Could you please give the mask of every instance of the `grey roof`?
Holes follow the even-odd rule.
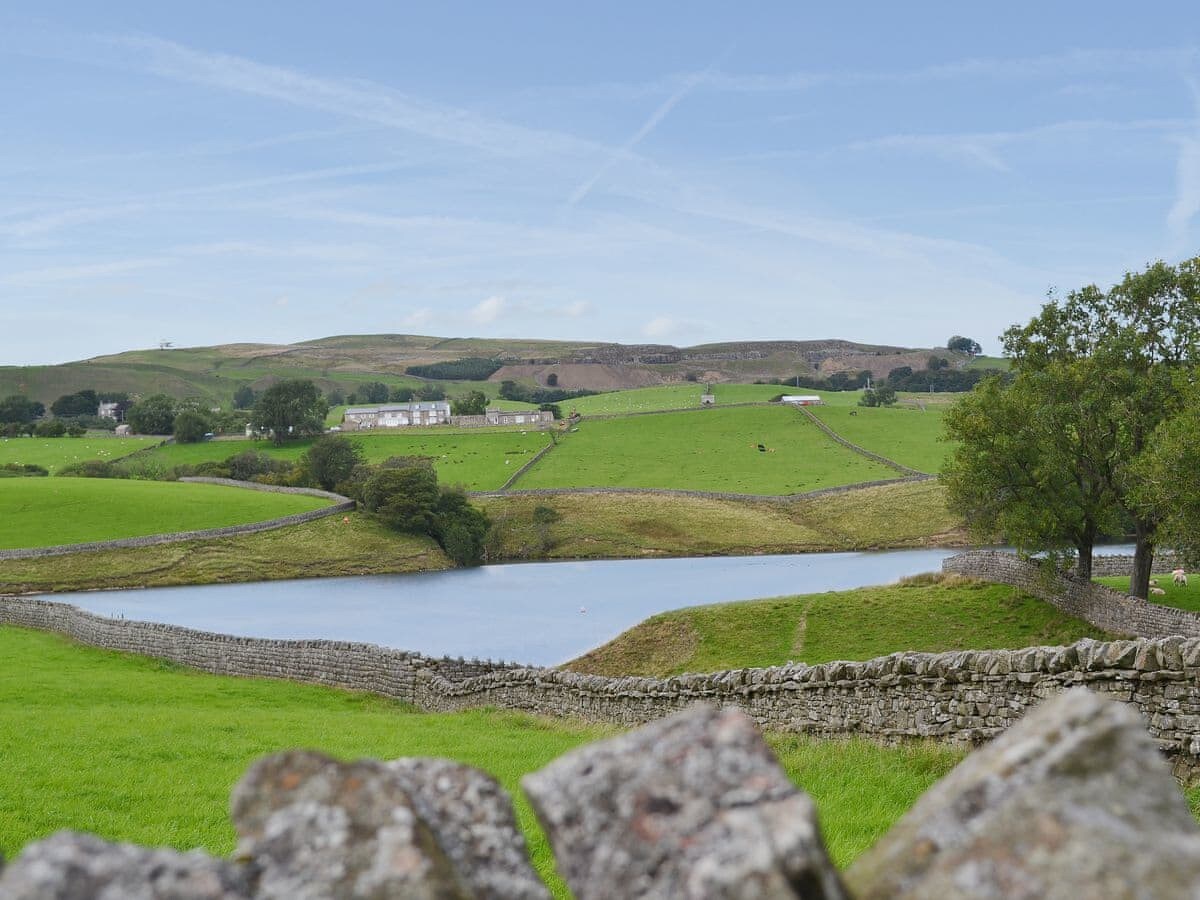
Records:
[[[367,415],[391,412],[441,411],[448,412],[451,406],[448,401],[424,401],[418,402],[395,404],[387,404],[375,406],[363,406],[349,407],[345,410],[344,415]]]

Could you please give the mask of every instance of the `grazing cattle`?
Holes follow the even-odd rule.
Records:
[[[1187,586],[1187,576],[1185,572],[1182,568],[1176,568],[1172,573],[1174,584],[1178,586]]]

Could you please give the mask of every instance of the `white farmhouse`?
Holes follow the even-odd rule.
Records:
[[[346,409],[343,416],[343,430],[360,430],[416,426],[426,426],[450,424],[450,403],[446,401],[424,401],[373,406],[353,406]]]
[[[800,406],[823,405],[823,401],[821,397],[817,395],[785,395],[780,398],[782,403]]]

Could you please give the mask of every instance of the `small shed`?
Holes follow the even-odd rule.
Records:
[[[700,404],[702,407],[715,405],[715,395],[710,392],[706,392],[701,395]]]

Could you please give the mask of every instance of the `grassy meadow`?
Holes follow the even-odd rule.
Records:
[[[863,407],[829,406],[813,407],[811,411],[842,437],[868,450],[879,454],[914,469],[931,474],[939,472],[953,445],[942,441],[943,417],[944,407],[929,405],[924,411],[907,406],[885,407]]]
[[[838,445],[796,410],[778,407],[736,407],[583,422],[519,481],[517,488],[613,487],[686,489],[771,495],[801,493],[822,488],[897,477],[896,472]]]
[[[40,438],[34,437],[0,438],[0,466],[11,463],[40,465],[52,473],[67,465],[91,459],[112,461],[161,443],[162,437],[135,437],[121,438],[89,434],[82,437]]]
[[[0,854],[14,856],[23,845],[65,827],[89,831],[109,839],[229,854],[235,842],[228,816],[229,791],[256,757],[292,747],[312,748],[343,758],[420,755],[452,758],[491,772],[514,797],[519,823],[527,838],[534,864],[560,898],[568,895],[554,876],[548,845],[518,787],[519,778],[584,742],[615,733],[611,728],[488,710],[451,714],[421,714],[383,699],[312,686],[201,674],[159,661],[82,647],[59,636],[0,626],[0,748],[6,763],[0,770]],[[922,743],[892,749],[857,740],[830,742],[786,734],[769,738],[791,778],[813,796],[821,815],[824,836],[837,863],[844,866],[876,840],[934,782],[962,758],[959,750]]]
[[[0,479],[0,548],[29,548],[221,527],[255,522],[312,510],[328,505],[328,500],[309,496],[261,492],[232,487],[202,484],[51,477]]]
[[[1152,582],[1165,591],[1164,595],[1152,596],[1148,599],[1152,602],[1185,610],[1200,613],[1200,574],[1190,572],[1187,586],[1176,586],[1170,574],[1157,574],[1152,576]],[[1127,575],[1114,577],[1100,577],[1092,580],[1124,592],[1129,592],[1130,579]]]
[[[687,608],[655,615],[601,647],[568,664],[566,668],[587,673],[611,675],[635,674],[664,676],[684,673],[779,665],[792,661],[815,664],[836,660],[862,660],[908,650],[933,652],[1068,644],[1084,637],[1105,638],[1105,633],[1011,587],[938,574],[907,579],[896,585]]]
[[[377,463],[394,456],[423,456],[432,458],[442,484],[463,486],[469,490],[490,490],[498,488],[517,470],[548,443],[549,438],[543,431],[495,430],[451,431],[447,429],[423,428],[419,429],[400,429],[387,433],[353,433],[346,436],[362,449],[367,462]],[[311,446],[312,440],[290,441],[279,447],[268,441],[236,440],[215,440],[192,444],[170,444],[140,453],[134,462],[138,465],[167,469],[180,465],[219,461],[251,449],[281,459],[296,460]]]
[[[573,410],[584,416],[613,415],[699,408],[701,395],[706,391],[704,383],[684,383],[608,392],[560,402],[564,415]],[[733,403],[767,402],[781,393],[786,393],[788,389],[773,385],[735,384],[715,384],[713,388],[716,405],[725,405]]]

